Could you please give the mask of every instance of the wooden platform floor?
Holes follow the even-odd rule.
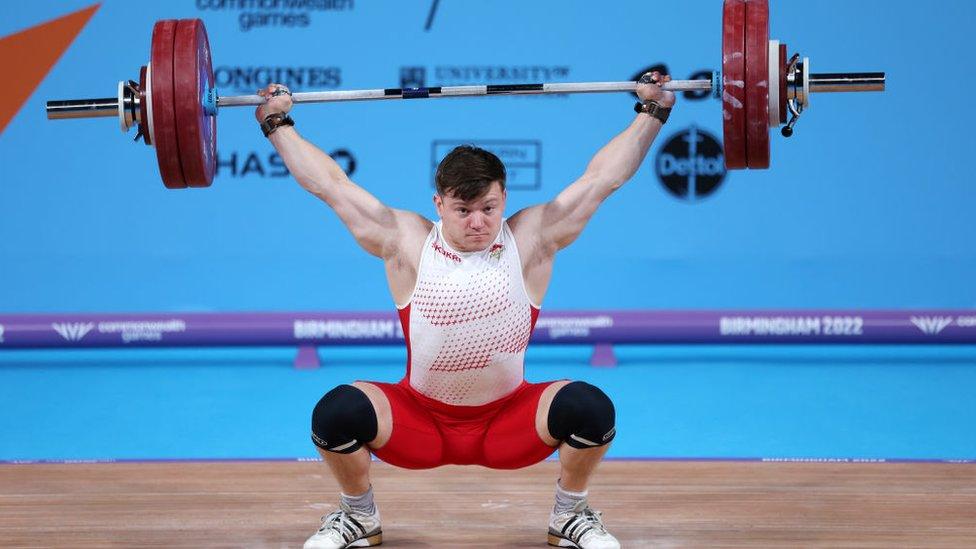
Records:
[[[604,511],[605,523],[625,547],[976,547],[976,464],[857,464],[705,462],[613,462],[603,464],[591,489],[591,505]],[[298,547],[318,526],[319,517],[335,508],[336,486],[321,462],[57,464],[0,465],[0,547]],[[558,464],[548,461],[523,471],[501,472],[475,467],[446,467],[430,471],[406,471],[374,463],[374,485],[383,518],[385,547],[546,547],[545,532]]]

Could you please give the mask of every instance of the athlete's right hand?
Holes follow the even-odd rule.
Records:
[[[668,108],[674,107],[675,99],[675,94],[670,91],[665,91],[660,87],[664,84],[671,81],[670,75],[663,75],[656,71],[644,73],[638,81],[636,92],[642,102],[653,101],[658,103],[662,106]]]

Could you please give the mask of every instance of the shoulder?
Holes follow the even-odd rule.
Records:
[[[394,226],[390,228],[390,236],[385,247],[383,256],[390,259],[398,255],[401,259],[405,256],[411,259],[415,256],[419,257],[419,252],[434,226],[433,222],[418,213],[406,210],[392,209]]]
[[[522,209],[506,219],[507,223],[512,232],[517,236],[521,233],[535,233],[542,225],[542,218],[545,205],[534,205]]]
[[[398,232],[414,232],[421,233],[426,237],[433,227],[434,223],[418,213],[406,210],[393,209],[394,218]]]
[[[545,245],[544,234],[544,215],[547,204],[540,204],[521,209],[506,220],[518,247],[525,260],[540,253],[548,255],[556,251]]]

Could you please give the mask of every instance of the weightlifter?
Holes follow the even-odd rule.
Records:
[[[525,208],[506,218],[506,170],[499,157],[470,145],[455,148],[438,165],[433,203],[440,220],[434,222],[417,213],[391,208],[351,181],[330,157],[298,134],[290,117],[291,92],[276,83],[259,92],[267,101],[256,109],[256,118],[300,186],[330,205],[363,249],[384,261],[388,283],[406,338],[408,357],[405,378],[396,384],[360,381],[335,387],[321,398],[311,416],[311,438],[341,488],[339,509],[324,517],[320,529],[305,542],[305,549],[373,546],[382,542],[381,522],[369,478],[371,454],[395,466],[419,470],[449,464],[475,464],[498,469],[515,469],[535,464],[559,449],[560,470],[548,531],[549,545],[590,549],[620,547],[587,501],[588,482],[615,435],[615,407],[601,389],[584,382],[563,380],[535,384],[524,381],[523,357],[551,276],[555,254],[575,240],[600,205],[635,174],[676,100],[673,93],[660,88],[671,77],[653,72],[641,77],[634,121],[593,156],[584,173],[549,202]]]

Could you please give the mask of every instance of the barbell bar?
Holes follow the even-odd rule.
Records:
[[[297,103],[315,103],[427,98],[468,97],[491,95],[520,95],[636,92],[637,82],[624,81],[618,82],[555,83],[531,84],[444,86],[425,88],[399,88],[298,92],[292,93],[292,102]],[[111,117],[119,116],[119,105],[124,103],[122,110],[126,119],[124,126],[131,128],[138,120],[134,108],[140,99],[134,95],[139,91],[137,87],[127,94],[122,103],[117,97],[93,99],[55,100],[46,102],[48,119]],[[218,96],[213,89],[209,94],[217,100],[203,98],[209,109],[216,108],[262,105],[266,100],[258,95]],[[712,91],[714,87],[711,80],[700,79],[696,80],[673,80],[662,86],[665,90],[678,91]]]
[[[48,119],[117,117],[123,133],[135,126],[146,144],[155,146],[162,179],[167,188],[206,187],[212,183],[216,165],[216,114],[221,107],[260,106],[266,100],[258,95],[220,96],[214,84],[210,47],[204,25],[200,19],[160,20],[153,27],[149,62],[141,68],[139,81],[119,81],[115,98],[48,100],[46,108]],[[722,73],[713,73],[709,79],[673,80],[662,86],[671,91],[705,91],[722,100],[724,157],[727,169],[763,169],[769,166],[769,128],[783,126],[782,133],[788,137],[802,112],[809,106],[811,93],[885,91],[886,74],[882,72],[810,73],[810,60],[797,54],[787,57],[787,45],[769,39],[768,0],[723,0]],[[295,92],[292,97],[294,103],[307,103],[487,96],[635,92],[637,82],[603,82],[480,85]]]

